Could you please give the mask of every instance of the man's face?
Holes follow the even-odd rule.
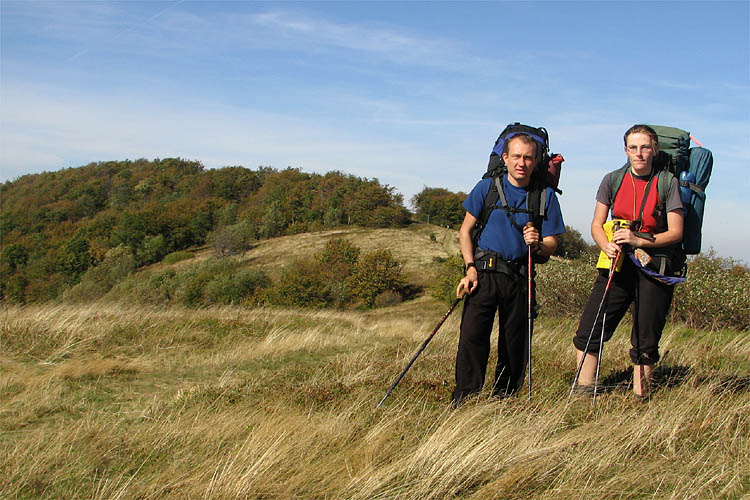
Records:
[[[648,134],[639,132],[628,135],[626,142],[625,151],[632,167],[637,171],[650,169],[654,157],[656,152],[650,136]]]
[[[511,138],[508,143],[508,152],[503,154],[503,159],[508,169],[509,180],[514,185],[522,187],[527,185],[537,161],[535,145],[519,140],[515,138]]]

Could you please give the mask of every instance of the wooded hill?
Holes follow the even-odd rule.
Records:
[[[98,162],[81,167],[24,176],[3,184],[0,190],[0,239],[2,243],[0,291],[4,300],[17,303],[46,301],[58,297],[63,289],[76,283],[87,269],[102,261],[109,250],[122,245],[132,253],[138,266],[159,261],[169,253],[205,244],[216,229],[229,228],[244,241],[298,233],[343,225],[358,225],[368,227],[401,227],[409,222],[410,214],[396,190],[373,179],[361,178],[339,172],[313,175],[291,167],[280,171],[266,166],[253,170],[242,167],[207,169],[199,162],[171,158],[150,160]]]

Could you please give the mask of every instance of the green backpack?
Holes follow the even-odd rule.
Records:
[[[659,153],[654,161],[658,192],[661,203],[663,218],[660,224],[666,231],[666,201],[669,196],[673,178],[677,177],[685,213],[682,243],[671,248],[664,248],[662,253],[669,254],[673,269],[681,269],[683,276],[686,271],[685,263],[686,255],[699,254],[701,245],[701,232],[705,200],[705,189],[712,173],[713,160],[711,151],[700,146],[691,148],[690,143],[692,138],[689,132],[673,127],[649,125],[658,135]],[[629,162],[610,176],[610,186],[614,198],[629,167]]]

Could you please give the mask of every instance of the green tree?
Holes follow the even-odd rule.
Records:
[[[570,259],[581,258],[588,254],[594,254],[597,252],[592,250],[591,245],[585,242],[580,232],[566,225],[566,232],[557,236],[557,247],[554,255]]]
[[[135,271],[136,263],[131,251],[126,247],[122,245],[109,250],[103,261],[95,266],[88,268],[81,278],[80,282],[64,293],[63,298],[68,301],[79,302],[97,299],[104,296],[111,288]]]
[[[212,247],[216,256],[221,257],[226,257],[238,254],[244,254],[252,245],[252,227],[246,222],[239,223],[220,227],[208,234],[207,241]]]
[[[61,258],[60,267],[63,272],[75,280],[91,265],[92,261],[89,251],[89,246],[88,241],[80,237],[76,236],[65,244]]]
[[[148,264],[160,261],[168,252],[166,240],[162,234],[154,235],[145,239],[142,249],[138,253],[141,263]]]
[[[261,237],[270,238],[278,236],[282,234],[286,227],[286,223],[281,210],[281,201],[276,200],[266,209],[260,224],[259,231]]]
[[[394,258],[388,249],[379,249],[373,252],[365,254],[357,263],[355,273],[351,278],[353,293],[364,301],[367,306],[372,306],[380,293],[388,291],[398,292],[407,283],[402,273],[401,264]]]
[[[412,197],[411,203],[415,210],[417,220],[437,225],[456,227],[460,226],[464,218],[465,210],[462,205],[467,196],[464,192],[455,193],[442,188],[435,188],[425,187],[421,192]]]
[[[28,261],[28,252],[24,246],[18,243],[14,243],[4,247],[0,256],[4,264],[8,266],[11,272],[15,271],[26,265]]]

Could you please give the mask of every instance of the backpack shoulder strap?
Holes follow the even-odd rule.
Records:
[[[534,225],[537,229],[541,231],[542,220],[546,217],[547,202],[546,198],[547,190],[544,184],[532,178],[532,184],[531,184],[527,195],[526,206]]]
[[[676,177],[673,173],[666,169],[664,169],[659,171],[658,176],[657,188],[661,203],[664,207],[668,198],[671,193],[672,186],[673,188],[672,179]]]
[[[502,197],[502,201],[504,205],[506,204],[504,194],[502,190],[502,174],[493,176],[489,190],[484,200],[484,202],[476,223],[472,231],[472,241],[475,248],[483,230],[486,226],[490,216],[496,205],[499,198]]]
[[[666,169],[658,171],[657,184],[657,190],[660,201],[660,207],[661,219],[660,223],[663,230],[664,230],[668,227],[667,220],[667,213],[666,208],[668,199],[671,194],[673,187],[673,181],[676,177],[672,172]]]
[[[624,166],[614,171],[610,175],[610,187],[612,203],[611,207],[614,206],[614,201],[617,194],[620,188],[626,173],[627,173],[629,167],[629,163],[626,163]]]

